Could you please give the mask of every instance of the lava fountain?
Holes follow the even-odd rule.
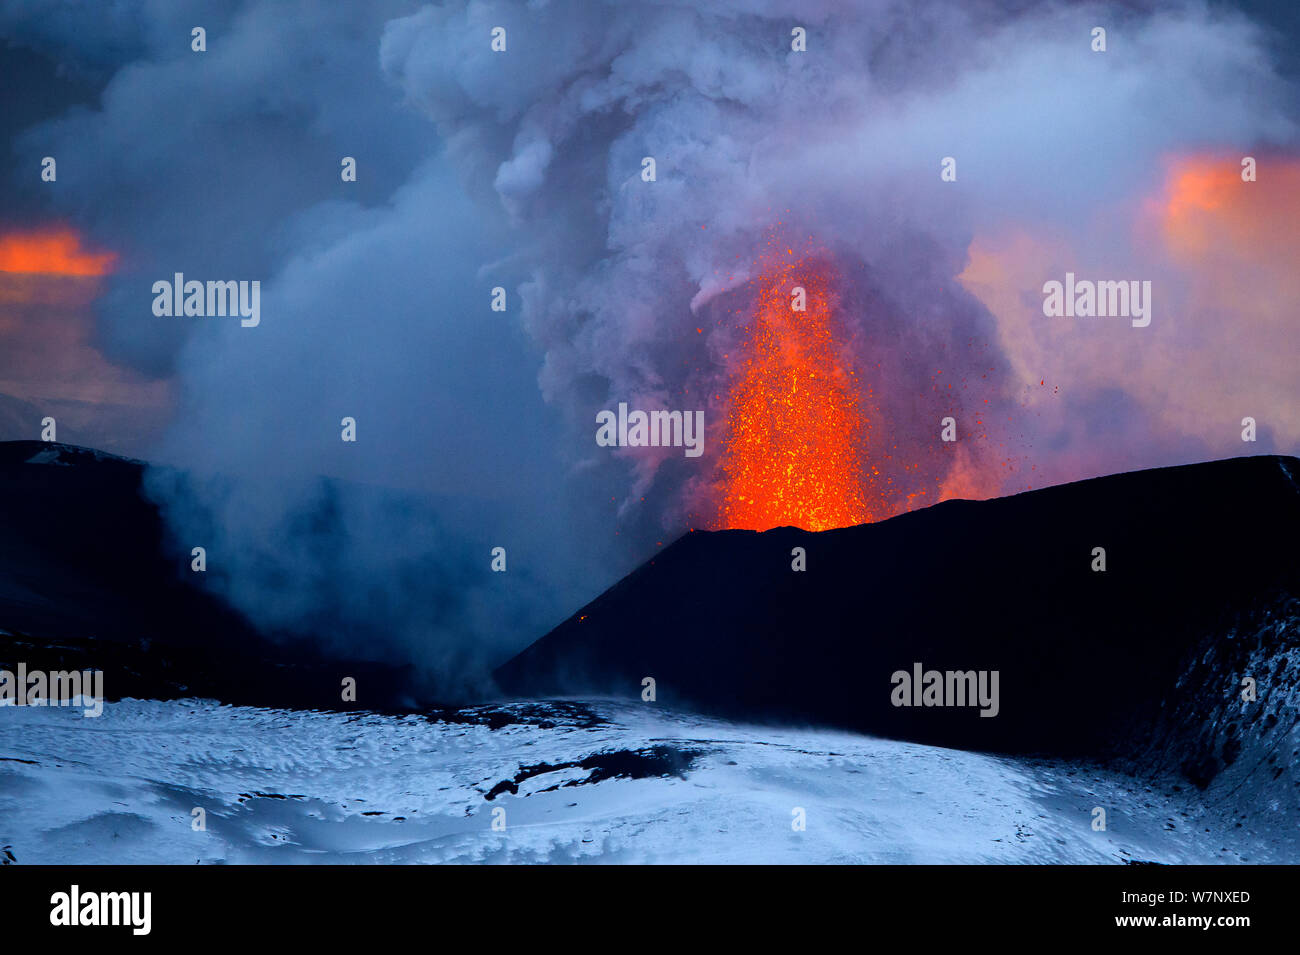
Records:
[[[846,349],[840,347],[834,312],[834,270],[824,259],[812,258],[773,262],[756,282],[757,293],[741,350],[740,364],[728,394],[720,455],[716,527],[762,530],[787,525],[815,531],[864,523],[876,518],[867,504],[865,454],[870,422],[863,404],[862,388]],[[805,289],[804,310],[798,310],[797,288]]]

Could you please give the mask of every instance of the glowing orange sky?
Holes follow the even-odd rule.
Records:
[[[1194,154],[1168,157],[1159,185],[1139,204],[1128,203],[1071,229],[1026,221],[975,235],[961,283],[992,312],[1022,405],[1040,431],[1078,436],[1061,450],[1036,455],[1039,482],[1057,483],[1151,464],[1149,441],[1162,440],[1175,450],[1183,439],[1203,448],[1201,457],[1234,456],[1256,450],[1239,439],[1244,415],[1266,422],[1278,448],[1300,442],[1300,338],[1294,322],[1300,303],[1300,156],[1259,155],[1257,182],[1242,182],[1241,155]],[[1156,283],[1156,313],[1151,329],[1131,330],[1095,322],[1045,321],[1038,292],[1046,279],[1061,279],[1067,267],[1083,277],[1150,278]],[[1087,425],[1063,399],[1107,392],[1123,392],[1149,423],[1141,437],[1101,448],[1084,433]]]
[[[78,413],[97,427],[102,441],[106,430],[117,435],[134,433],[142,421],[152,427],[171,403],[171,382],[152,379],[106,358],[96,345],[94,303],[101,292],[102,278],[114,269],[118,257],[113,253],[89,249],[76,230],[56,223],[40,227],[0,232],[0,396],[41,403],[48,399],[84,403],[95,410]],[[72,407],[61,405],[61,422],[78,428]],[[36,436],[37,417],[24,436]]]
[[[1235,258],[1274,260],[1292,271],[1297,243],[1296,219],[1300,212],[1300,160],[1288,157],[1259,157],[1258,182],[1243,183],[1237,157],[1194,155],[1170,160],[1164,194],[1147,206],[1160,223],[1165,243],[1173,255],[1182,259],[1217,259],[1226,245]]]
[[[110,252],[96,253],[83,248],[81,238],[77,232],[67,226],[10,232],[0,236],[0,272],[39,273],[86,277],[101,276],[110,272],[117,256]]]

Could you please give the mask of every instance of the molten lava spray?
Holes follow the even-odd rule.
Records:
[[[743,347],[743,363],[729,393],[722,444],[717,525],[724,528],[763,529],[789,525],[820,531],[872,521],[866,501],[864,458],[869,422],[862,405],[861,388],[847,354],[837,345],[832,296],[832,269],[822,260],[776,262],[764,271]],[[795,310],[795,289],[801,287],[806,291],[806,310]]]

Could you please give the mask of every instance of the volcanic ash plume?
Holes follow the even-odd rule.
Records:
[[[877,518],[956,494],[993,494],[1029,485],[1024,449],[1034,436],[1019,402],[1027,382],[1011,380],[994,316],[958,283],[974,232],[1032,219],[1070,228],[1087,219],[1086,201],[1111,201],[1150,190],[1160,156],[1215,129],[1246,138],[1276,125],[1273,107],[1250,91],[1275,88],[1255,59],[1259,37],[1239,22],[1217,20],[1199,6],[1128,14],[1117,31],[1132,54],[1095,54],[1086,42],[1099,11],[1007,5],[876,2],[846,9],[791,3],[607,4],[575,1],[527,7],[475,1],[429,8],[387,26],[380,56],[385,71],[437,124],[470,189],[507,211],[521,240],[518,256],[485,269],[493,284],[517,279],[524,325],[545,351],[542,392],[568,413],[587,470],[633,472],[622,510],[653,511],[661,525],[763,526],[775,522],[827,526]],[[644,408],[708,407],[711,449],[693,470],[654,450],[597,454],[589,435],[594,413],[623,400]],[[787,314],[794,260],[807,244],[822,250],[823,276],[800,276],[810,293],[808,312]],[[937,440],[946,416],[958,421],[960,451]],[[940,181],[941,159],[958,153],[958,181]],[[486,38],[496,25],[505,29],[506,48],[495,52]],[[795,26],[807,32],[805,51],[791,44]],[[1133,134],[1098,137],[1096,123]],[[788,248],[790,264],[771,265]]]

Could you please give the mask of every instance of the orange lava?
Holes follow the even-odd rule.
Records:
[[[832,272],[823,261],[776,261],[760,278],[758,295],[743,352],[743,365],[730,390],[722,441],[717,526],[763,530],[782,525],[820,531],[872,521],[864,490],[864,450],[869,427],[854,370],[837,345],[831,296]],[[806,290],[806,312],[792,310],[792,290],[799,285]]]
[[[70,227],[57,227],[7,233],[0,236],[0,272],[41,273],[75,276],[102,276],[110,271],[117,257],[112,253],[93,253],[82,248],[80,235]]]

